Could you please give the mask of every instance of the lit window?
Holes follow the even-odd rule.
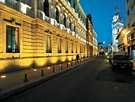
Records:
[[[76,34],[76,27],[74,25],[74,31]]]
[[[76,45],[76,54],[77,52],[77,43]]]
[[[69,25],[70,30],[72,30],[72,24],[70,20]]]
[[[66,41],[65,50],[66,53],[68,53],[68,41]]]
[[[6,52],[11,53],[18,53],[19,51],[19,28],[18,28],[11,26],[6,26]]]
[[[61,53],[61,40],[62,39],[58,38],[58,53]]]
[[[49,34],[46,39],[46,53],[51,53],[52,52],[51,43],[51,36]]]
[[[80,53],[83,53],[83,48],[84,47],[80,46]]]
[[[73,42],[71,45],[71,51],[73,54]]]
[[[64,16],[63,23],[66,28],[67,26],[67,20],[65,14]]]

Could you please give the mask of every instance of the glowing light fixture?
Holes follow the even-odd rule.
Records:
[[[131,31],[132,30],[127,29],[125,29],[121,32],[124,34],[128,35]]]
[[[38,69],[33,69],[34,72],[38,71],[36,70]]]
[[[46,68],[49,70],[52,68],[49,66]]]
[[[0,76],[2,80],[3,79],[7,77],[6,75],[2,75]]]

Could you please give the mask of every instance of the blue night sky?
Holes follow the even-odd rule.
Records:
[[[105,44],[111,43],[112,39],[112,20],[116,6],[120,9],[120,16],[122,17],[122,21],[125,25],[126,19],[126,15],[125,4],[125,0],[80,0],[82,6],[86,14],[87,16],[87,14],[91,14],[92,15],[92,19],[94,24],[94,28],[97,34],[97,38],[99,42],[105,41],[107,43]]]

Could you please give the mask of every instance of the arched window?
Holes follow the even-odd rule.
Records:
[[[49,4],[48,0],[45,0],[44,3],[44,11],[45,15],[49,17]]]
[[[76,28],[74,24],[74,31],[76,34]]]
[[[81,14],[79,13],[78,15],[80,19],[81,15]]]
[[[74,47],[73,49],[74,45],[72,41],[71,46],[71,51],[73,54],[74,51]]]
[[[57,45],[58,49],[58,53],[61,53],[62,52],[62,48],[61,43],[62,45],[62,39],[58,38],[57,42],[58,46]]]
[[[64,16],[63,23],[66,28],[67,26],[67,19],[65,14]]]
[[[46,37],[46,53],[51,53],[52,51],[52,50],[51,37],[52,36],[48,35]]]
[[[72,24],[70,19],[69,21],[69,27],[71,31],[72,29]]]
[[[72,6],[72,0],[68,0],[71,6]]]
[[[72,26],[72,31],[74,31],[74,23]]]
[[[58,8],[56,8],[56,20],[59,24],[59,16],[60,16]]]

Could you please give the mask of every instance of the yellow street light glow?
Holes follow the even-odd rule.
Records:
[[[132,30],[127,29],[125,29],[121,32],[124,34],[128,35],[131,31]]]
[[[38,71],[36,70],[38,69],[33,69],[34,72]]]
[[[131,31],[130,30],[126,33],[129,34]]]
[[[47,67],[48,70],[52,69],[50,68],[52,67]]]
[[[6,75],[1,75],[1,79],[3,79],[7,77]]]

